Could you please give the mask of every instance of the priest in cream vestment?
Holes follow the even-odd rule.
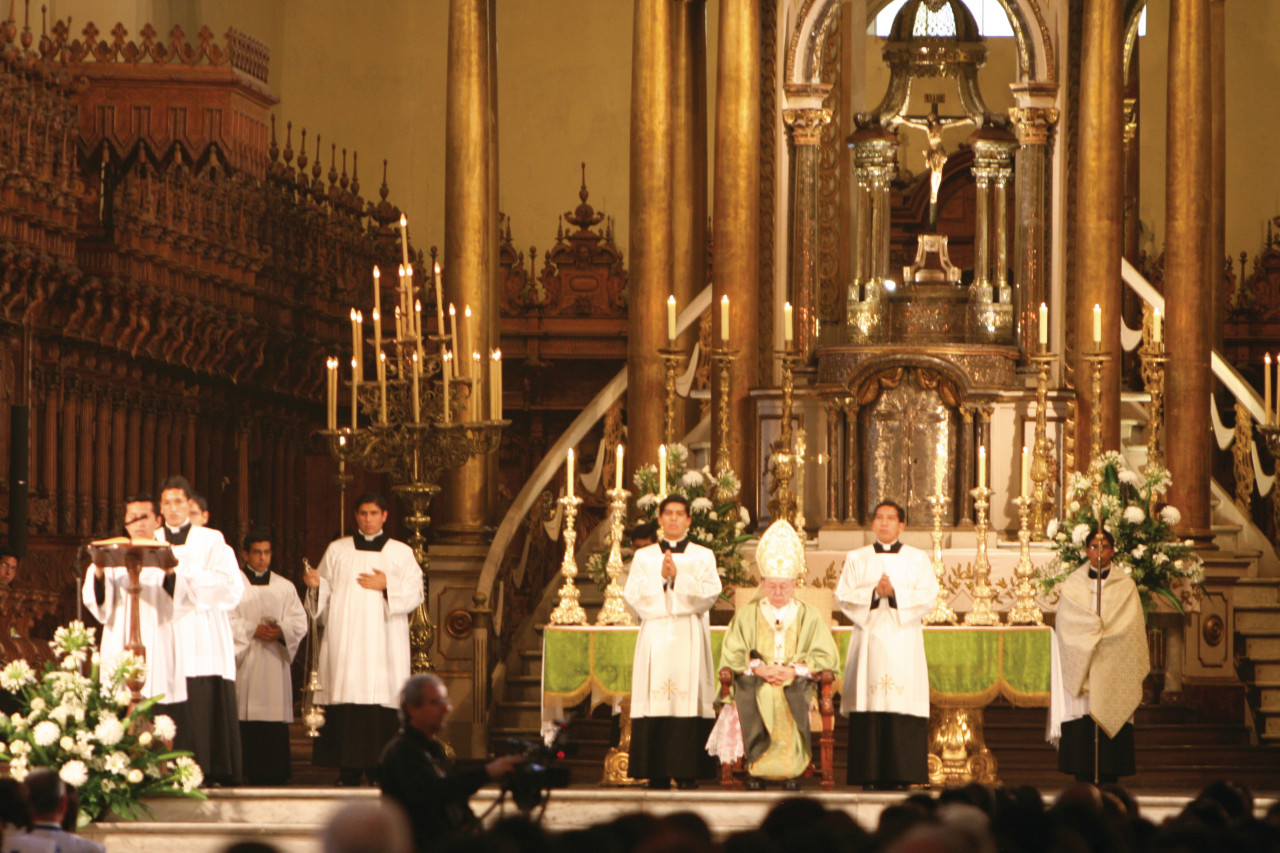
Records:
[[[847,554],[835,594],[841,608],[853,623],[841,696],[841,712],[849,715],[848,782],[874,789],[895,789],[928,781],[927,753],[929,704],[929,684],[922,620],[933,608],[939,591],[936,577],[926,553],[899,541],[905,526],[905,511],[895,503],[883,502],[875,508],[872,524],[876,542]]]
[[[737,611],[727,629],[721,651],[720,666],[734,672],[734,700],[741,729],[744,765],[748,775],[746,786],[749,790],[761,790],[764,780],[782,780],[784,789],[798,790],[798,778],[809,766],[812,756],[808,708],[816,694],[816,674],[837,668],[838,650],[825,616],[811,605],[796,598],[796,585],[805,575],[804,545],[794,528],[785,519],[773,522],[761,539],[755,557],[761,577],[761,596]]]
[[[713,551],[688,540],[690,520],[688,502],[682,496],[672,495],[663,499],[659,513],[661,536],[658,543],[641,548],[635,553],[623,598],[641,617],[633,664],[631,708],[632,730],[629,771],[633,778],[648,779],[651,788],[668,788],[673,778],[681,789],[697,787],[696,779],[714,777],[716,764],[703,748],[714,722],[713,704],[715,692],[708,613],[722,591]]]
[[[1139,593],[1132,577],[1110,564],[1115,552],[1113,536],[1104,530],[1090,537],[1087,549],[1088,560],[1062,582],[1055,620],[1056,653],[1051,703],[1050,740],[1055,740],[1060,726],[1059,769],[1081,781],[1106,783],[1136,772],[1132,718],[1142,698],[1142,683],[1149,670],[1149,652]],[[1099,730],[1096,780],[1094,764],[1095,729]],[[1102,574],[1101,611],[1098,615],[1098,573]]]

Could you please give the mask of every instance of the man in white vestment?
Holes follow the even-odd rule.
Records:
[[[244,595],[233,615],[232,624],[236,642],[237,698],[245,779],[249,785],[278,786],[287,784],[291,775],[289,725],[294,720],[291,664],[307,631],[307,617],[293,583],[270,570],[273,540],[267,531],[256,531],[247,535],[244,542]]]
[[[648,779],[650,788],[669,788],[673,778],[679,788],[697,788],[697,778],[713,778],[717,765],[704,748],[714,722],[715,687],[708,613],[720,594],[721,584],[713,551],[687,539],[691,521],[688,502],[683,496],[669,495],[659,505],[659,523],[662,535],[658,542],[635,552],[623,597],[642,619],[633,662],[631,707],[632,731],[629,772],[633,778]]]
[[[175,627],[176,642],[181,650],[182,672],[186,679],[187,702],[184,708],[174,709],[178,732],[174,747],[191,751],[211,785],[235,785],[241,781],[241,749],[235,687],[235,643],[229,617],[243,596],[243,583],[234,552],[217,529],[192,524],[190,516],[194,492],[185,477],[171,476],[161,486],[160,507],[164,522],[157,537],[170,543],[178,559],[176,601],[178,617]]]
[[[174,633],[176,576],[173,571],[150,567],[140,569],[138,607],[141,640],[146,651],[146,679],[141,689],[143,698],[161,697],[160,704],[170,706],[186,702],[186,681],[182,674],[181,650],[176,645]],[[129,573],[125,567],[102,567],[91,564],[87,570],[82,590],[82,600],[88,612],[102,624],[99,648],[102,673],[110,672],[129,641],[128,601]],[[123,523],[127,536],[137,540],[154,540],[160,524],[158,504],[149,494],[126,497]],[[172,707],[165,707],[165,713],[171,714]]]
[[[1080,566],[1061,584],[1054,629],[1056,648],[1051,699],[1050,740],[1058,740],[1055,728],[1060,728],[1059,769],[1080,781],[1108,783],[1136,772],[1132,718],[1142,698],[1142,683],[1149,670],[1149,652],[1142,607],[1136,584],[1126,572],[1113,570],[1114,537],[1105,529],[1090,536],[1087,547],[1088,562]],[[1101,577],[1101,615],[1098,611],[1099,573]],[[1095,733],[1097,729],[1097,773],[1094,764]]]
[[[877,541],[847,554],[835,594],[842,610],[853,622],[841,698],[841,712],[849,716],[848,783],[879,790],[896,789],[928,781],[927,755],[929,704],[929,681],[921,619],[933,609],[939,588],[928,555],[899,541],[906,524],[903,508],[887,500],[876,506],[871,526]]]
[[[364,775],[373,783],[382,749],[399,731],[399,690],[411,673],[409,616],[424,600],[423,574],[409,545],[391,538],[384,528],[388,516],[386,500],[380,495],[367,493],[356,500],[357,533],[331,542],[317,569],[304,573],[304,584],[317,591],[314,606],[310,594],[306,603],[325,629],[318,664],[321,686],[313,701],[326,707],[327,721],[313,749],[313,764],[340,768],[339,784],[358,785]]]

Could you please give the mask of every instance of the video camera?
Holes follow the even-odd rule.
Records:
[[[568,738],[567,724],[561,724],[557,729],[551,744],[513,739],[498,742],[499,748],[506,747],[506,753],[521,753],[524,757],[524,762],[513,769],[503,782],[503,792],[510,792],[517,807],[523,812],[528,812],[543,802],[543,793],[552,789],[569,787],[570,779],[570,769],[559,762],[577,753],[578,744]]]

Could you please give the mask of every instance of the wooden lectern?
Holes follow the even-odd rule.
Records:
[[[141,640],[138,604],[141,590],[140,572],[143,567],[159,568],[168,573],[179,563],[169,544],[152,539],[131,539],[127,537],[116,537],[90,543],[88,550],[94,564],[103,568],[125,567],[130,577],[127,605],[128,639],[124,648],[146,663],[146,650]],[[142,700],[141,689],[146,680],[145,675],[132,677],[127,683],[132,693],[132,704]]]

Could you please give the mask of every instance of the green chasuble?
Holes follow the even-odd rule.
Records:
[[[796,600],[797,612],[783,632],[783,654],[779,657],[774,622],[761,601],[752,602],[736,612],[725,634],[719,667],[729,667],[735,674],[735,694],[755,695],[754,709],[738,707],[746,750],[744,764],[751,775],[767,779],[792,779],[802,774],[812,760],[807,709],[816,691],[816,683],[807,678],[799,678],[782,686],[770,685],[760,678],[743,674],[750,662],[752,650],[756,652],[764,663],[772,665],[803,665],[813,674],[837,667],[838,651],[832,632],[819,611],[807,603]]]

